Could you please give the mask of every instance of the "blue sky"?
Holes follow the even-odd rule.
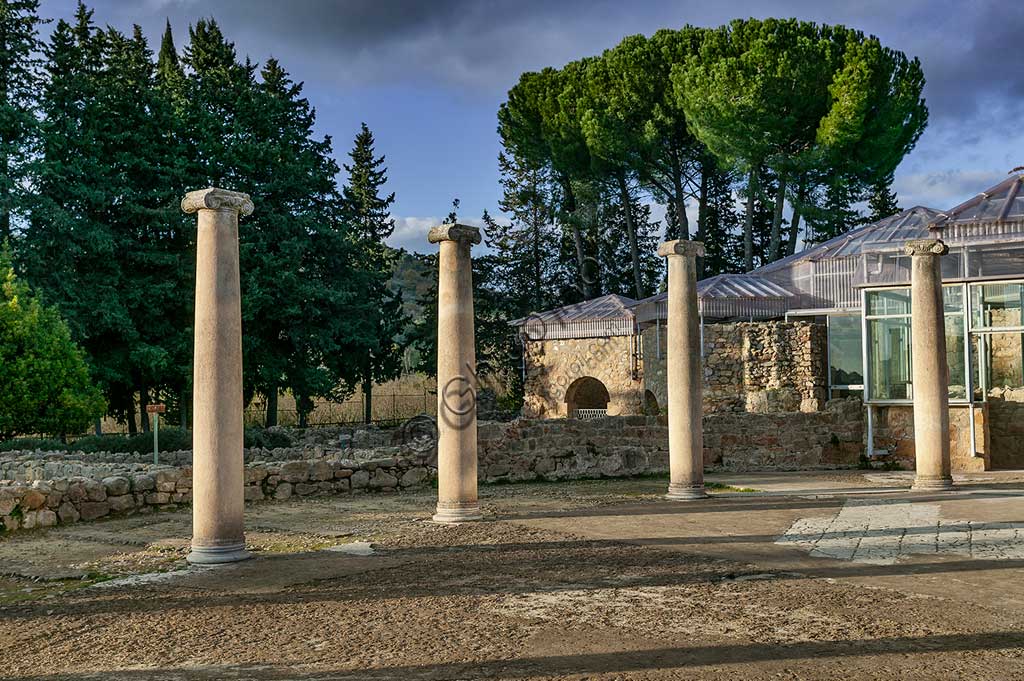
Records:
[[[736,17],[790,16],[827,23],[842,23],[877,35],[884,44],[920,58],[928,81],[925,91],[931,122],[916,148],[898,168],[895,185],[902,207],[920,204],[944,210],[1000,181],[1012,167],[1024,165],[1024,134],[1019,123],[1024,107],[1024,4],[986,1],[870,0],[839,2],[794,0],[634,2],[582,0],[488,2],[483,0],[337,0],[95,0],[95,22],[125,30],[140,23],[155,50],[166,18],[171,22],[179,49],[187,42],[188,26],[200,17],[215,17],[241,54],[258,62],[276,56],[296,80],[305,81],[305,94],[317,109],[319,132],[333,136],[336,154],[344,156],[362,120],[376,134],[378,151],[387,155],[391,190],[397,192],[395,245],[427,252],[426,230],[448,212],[452,197],[461,199],[460,218],[478,218],[485,208],[495,212],[498,198],[496,110],[521,72],[563,63],[614,46],[623,36],[687,24],[716,26]],[[46,17],[71,17],[74,0],[43,0],[41,11]]]

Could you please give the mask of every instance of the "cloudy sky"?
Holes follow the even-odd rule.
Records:
[[[276,56],[297,80],[305,81],[306,94],[318,111],[320,132],[334,136],[336,153],[345,154],[362,120],[376,134],[379,151],[387,155],[392,190],[397,192],[395,244],[426,251],[425,230],[448,212],[452,197],[461,199],[460,217],[478,217],[486,207],[495,213],[498,197],[496,110],[520,73],[602,52],[626,35],[688,24],[714,27],[737,17],[790,16],[827,23],[842,23],[878,36],[884,44],[921,59],[927,80],[925,95],[930,111],[930,126],[896,173],[896,187],[903,207],[919,204],[945,210],[1002,179],[1011,168],[1024,164],[1024,134],[1019,123],[1024,107],[1024,4],[984,0],[732,1],[512,0],[500,2],[477,0],[93,0],[96,22],[126,30],[139,23],[156,46],[166,18],[171,22],[179,49],[187,42],[188,25],[201,17],[215,17],[240,53],[258,62]],[[42,14],[53,18],[69,17],[74,12],[74,0],[42,0]]]

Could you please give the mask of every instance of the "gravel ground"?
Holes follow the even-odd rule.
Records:
[[[1024,679],[1024,618],[1020,611],[810,576],[676,550],[539,529],[509,517],[522,511],[604,508],[657,501],[663,481],[531,485],[484,488],[490,521],[445,528],[425,521],[432,497],[426,494],[261,504],[249,512],[249,541],[257,559],[221,569],[182,570],[189,516],[182,513],[119,520],[14,536],[0,541],[0,648],[3,678],[104,679],[820,679]],[[372,541],[373,556],[327,549]],[[1006,571],[1006,579],[1021,579],[1020,568]]]

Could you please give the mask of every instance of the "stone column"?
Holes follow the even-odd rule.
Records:
[[[703,476],[703,458],[702,405],[703,385],[699,314],[696,284],[696,258],[704,256],[704,245],[700,242],[677,240],[661,244],[657,254],[667,257],[668,263],[668,339],[666,355],[667,407],[669,442],[670,481],[667,498],[674,500],[691,500],[706,497]]]
[[[428,241],[439,245],[437,369],[438,401],[438,501],[434,522],[455,523],[481,519],[477,490],[477,436],[476,401],[477,379],[476,372],[471,247],[482,240],[478,228],[456,224],[446,224],[429,230]]]
[[[905,251],[911,258],[911,313],[913,406],[916,472],[913,490],[939,490],[952,488],[949,433],[948,377],[941,274],[941,256],[948,252],[948,248],[942,241],[935,239],[924,239],[906,242]]]
[[[199,564],[229,563],[247,558],[244,534],[244,491],[241,303],[239,265],[238,216],[252,214],[253,205],[248,195],[214,188],[189,192],[181,202],[185,213],[198,213],[194,342],[193,415],[193,537],[188,562]]]

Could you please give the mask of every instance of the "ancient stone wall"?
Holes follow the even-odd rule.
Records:
[[[769,413],[798,411],[813,412],[823,408],[827,395],[827,333],[824,325],[808,322],[767,322],[709,324],[704,326],[704,413],[725,412]],[[667,400],[665,347],[667,343],[667,329],[662,324],[658,340],[659,327],[649,327],[642,332],[644,389],[651,391],[658,405],[664,406]]]
[[[488,482],[613,477],[666,472],[668,468],[667,426],[664,417],[627,416],[587,420],[520,420],[505,424],[485,423],[480,426],[479,451],[481,480]],[[864,446],[863,409],[858,399],[831,401],[823,411],[808,413],[714,413],[704,417],[705,464],[708,468],[735,471],[772,470],[850,466],[856,465]]]
[[[192,470],[190,466],[176,467],[134,464],[130,468],[112,469],[103,478],[78,476],[54,479],[29,478],[21,481],[0,480],[0,530],[30,529],[98,519],[104,517],[167,510],[192,503]],[[247,464],[245,471],[245,501],[269,499],[284,500],[294,496],[359,493],[366,491],[388,492],[427,485],[437,474],[419,459],[390,458],[361,462],[349,461],[310,461],[262,462]],[[38,466],[27,470],[29,475],[45,471],[45,461]]]
[[[996,469],[1024,469],[1024,388],[994,388],[989,391],[987,402],[991,459],[991,468]]]
[[[978,404],[974,410],[976,442],[972,452],[970,428],[970,409],[965,406],[952,405],[949,411],[950,421],[950,449],[951,467],[954,472],[976,472],[991,469],[990,463],[992,447],[988,437],[989,429],[985,424],[991,424],[991,416],[987,405]],[[908,405],[873,406],[873,445],[876,451],[885,450],[905,469],[912,470],[915,466],[915,445],[913,425],[913,407]]]
[[[636,338],[631,336],[618,336],[607,338],[544,340],[525,343],[524,355],[525,371],[525,396],[522,414],[526,419],[567,418],[567,398],[575,382],[584,377],[597,378],[609,393],[608,415],[641,414],[643,403],[643,390],[636,359]]]

